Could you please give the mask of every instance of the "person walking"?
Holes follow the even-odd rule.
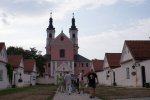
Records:
[[[76,79],[74,74],[71,74],[72,80],[71,86],[72,90],[72,92],[75,92],[76,90]]]
[[[95,96],[95,95],[96,81],[98,84],[98,79],[96,74],[92,68],[90,71],[90,72],[87,77],[88,79],[88,85],[90,89],[90,98],[94,98]]]
[[[72,78],[69,72],[67,72],[67,73],[64,77],[66,88],[66,92],[70,93],[69,94],[70,96],[71,92],[71,82]]]
[[[79,95],[82,91],[84,94],[84,79],[83,74],[83,70],[82,70],[79,75]]]
[[[61,72],[60,75],[58,79],[58,83],[59,87],[58,89],[60,92],[64,92],[64,77]]]
[[[79,75],[77,75],[76,78],[76,89],[78,93],[80,93],[79,86]]]

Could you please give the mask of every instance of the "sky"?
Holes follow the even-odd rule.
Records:
[[[150,40],[150,0],[0,0],[0,42],[5,42],[6,47],[13,46],[21,47],[27,49],[34,47],[44,55],[46,51],[45,49],[46,43],[46,29],[49,24],[50,12],[52,12],[53,22],[54,27],[56,32],[55,34],[56,36],[61,33],[61,29],[69,37],[69,29],[71,26],[72,13],[75,13],[76,26],[78,29],[78,33],[79,53],[87,58],[92,59],[104,59],[105,53],[121,53],[123,46],[125,40]]]

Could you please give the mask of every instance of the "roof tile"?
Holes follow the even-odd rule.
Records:
[[[92,59],[93,65],[95,72],[103,71],[103,64],[104,60],[102,60],[94,59],[93,61]]]
[[[120,63],[121,53],[106,53],[105,55],[108,61],[108,63],[111,69],[112,67],[112,69],[115,68],[120,67]]]
[[[34,64],[35,64],[35,60],[33,59],[25,59],[24,62],[24,71],[27,72],[33,72]]]
[[[5,43],[4,42],[0,42],[0,53],[1,51],[5,45]]]
[[[150,41],[148,40],[126,40],[125,42],[129,49],[131,53],[135,60],[146,60],[150,59]]]
[[[12,65],[12,67],[17,68],[18,68],[21,62],[21,59],[23,59],[22,55],[8,55],[8,63]]]

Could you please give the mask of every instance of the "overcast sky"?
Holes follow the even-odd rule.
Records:
[[[22,47],[25,49],[29,49],[31,47],[36,47],[40,52],[41,50],[43,55],[45,54],[46,38],[46,29],[49,23],[50,13],[52,11],[53,22],[56,32],[56,36],[62,31],[69,37],[69,28],[71,27],[71,23],[72,13],[75,12],[76,25],[79,31],[79,53],[84,56],[90,59],[94,59],[95,58],[100,59],[104,59],[105,52],[121,53],[123,48],[124,40],[149,40],[150,34],[150,0],[0,0],[0,42],[5,42],[7,47],[11,46],[15,46]]]

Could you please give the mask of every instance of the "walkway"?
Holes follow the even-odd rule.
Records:
[[[70,95],[66,93],[63,93],[57,92],[54,97],[53,100],[102,100],[97,98],[97,97],[91,99],[89,98],[89,94],[83,94],[73,93]]]

